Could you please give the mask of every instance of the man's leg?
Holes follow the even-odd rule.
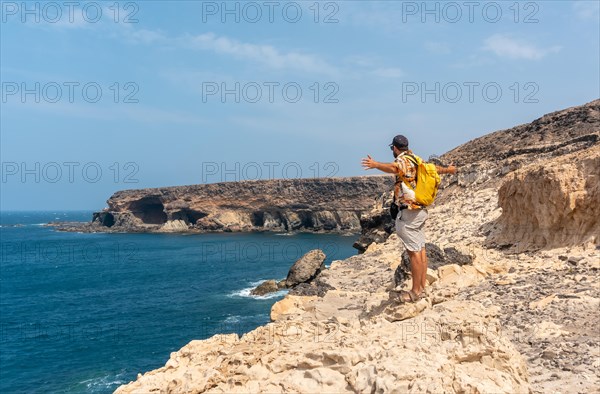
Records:
[[[412,286],[411,292],[419,296],[424,290],[426,281],[427,263],[427,258],[425,250],[425,239],[422,228],[428,216],[426,210],[413,211],[403,210],[399,215],[396,221],[396,231],[403,243],[408,253],[411,264]],[[409,249],[418,249],[416,252]],[[409,301],[408,299],[404,298],[404,301]]]
[[[411,265],[412,285],[412,292],[418,295],[422,292],[424,288],[423,283],[426,278],[426,261],[423,261],[422,257],[423,253],[423,250],[416,252],[408,251],[409,256]]]
[[[423,272],[421,284],[422,288],[422,290],[424,290],[426,286],[427,276],[427,272],[428,262],[426,253],[426,249],[424,246],[421,250],[420,254],[421,260],[423,267]]]

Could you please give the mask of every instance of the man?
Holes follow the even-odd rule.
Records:
[[[427,261],[423,228],[428,216],[426,208],[415,201],[414,189],[416,185],[416,178],[417,166],[406,155],[413,155],[409,148],[408,139],[402,135],[396,135],[390,145],[395,159],[393,163],[383,163],[375,161],[369,156],[362,160],[362,165],[366,170],[375,168],[384,172],[396,175],[394,191],[394,199],[400,210],[395,223],[397,234],[408,252],[411,264],[412,286],[411,291],[402,291],[399,295],[400,302],[414,302],[424,297],[424,291],[426,283]],[[442,167],[435,165],[439,174],[456,174],[456,166]],[[405,184],[403,180],[410,184],[412,189]]]

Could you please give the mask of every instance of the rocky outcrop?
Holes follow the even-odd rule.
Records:
[[[382,192],[391,188],[393,177],[385,176],[259,180],[120,191],[113,194],[107,202],[108,209],[94,213],[91,224],[77,226],[69,225],[59,229],[70,231],[139,232],[216,232],[269,231],[285,232],[298,231],[327,232],[360,232],[360,214],[371,209],[376,199]]]
[[[318,275],[325,267],[324,261],[326,257],[323,251],[317,249],[308,252],[297,261],[294,264],[289,271],[286,280],[286,287],[292,287],[302,283],[308,283]]]
[[[272,280],[268,280],[263,282],[250,292],[251,295],[256,295],[260,296],[269,293],[275,292],[282,289],[291,289],[291,294],[308,295],[318,294],[322,296],[329,288],[325,287],[320,288],[320,282],[315,280],[318,276],[325,268],[325,262],[326,256],[323,251],[319,249],[315,249],[308,252],[294,263],[288,272],[286,279],[279,282]]]
[[[600,145],[595,147],[563,156],[548,163],[537,163],[523,168],[510,175],[500,188],[498,194],[498,201],[503,213],[491,228],[487,245],[503,247],[511,247],[516,250],[523,251],[578,245],[588,242],[600,246]]]

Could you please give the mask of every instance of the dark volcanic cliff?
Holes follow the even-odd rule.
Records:
[[[393,180],[391,176],[361,176],[355,177],[261,180],[118,191],[107,200],[108,208],[94,214],[92,223],[85,226],[84,231],[147,232],[177,232],[264,231],[332,231],[355,232],[360,231],[360,215],[372,208],[378,196],[392,187]]]
[[[443,155],[445,160],[462,165],[483,161],[499,162],[524,156],[530,158],[554,152],[554,156],[568,153],[592,146],[599,140],[600,108],[600,100],[596,100],[584,105],[569,108],[547,114],[529,123],[490,133],[461,145]]]
[[[583,105],[569,108],[547,114],[529,123],[494,132],[472,140],[453,149],[442,156],[443,160],[448,163],[454,162],[461,169],[456,184],[460,186],[477,185],[492,187],[498,187],[505,175],[531,163],[543,160],[551,160],[578,151],[584,150],[597,145],[600,141],[600,99]]]

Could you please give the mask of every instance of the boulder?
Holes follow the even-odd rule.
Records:
[[[465,265],[472,265],[474,258],[472,255],[462,253],[454,247],[448,247],[443,249],[432,243],[426,243],[426,251],[428,262],[428,268],[432,270],[437,270],[439,267],[450,264],[456,264],[460,266]],[[410,259],[407,251],[405,250],[402,255],[401,264],[398,265],[394,273],[394,282],[395,286],[401,285],[403,283],[407,280],[410,273]]]
[[[279,289],[277,282],[274,280],[267,280],[262,283],[250,292],[251,295],[255,295],[260,296],[270,293],[278,291]]]
[[[467,265],[472,265],[474,260],[473,255],[463,253],[459,251],[454,247],[444,248],[445,259],[447,264],[456,264],[460,266]]]
[[[293,295],[306,296],[315,296],[322,297],[330,290],[334,290],[335,288],[327,283],[320,280],[317,278],[309,283],[301,283],[295,286],[289,293]]]
[[[290,288],[302,283],[307,283],[314,279],[325,267],[324,262],[326,257],[323,251],[319,249],[315,249],[308,252],[293,264],[289,271],[286,280],[286,287]]]

